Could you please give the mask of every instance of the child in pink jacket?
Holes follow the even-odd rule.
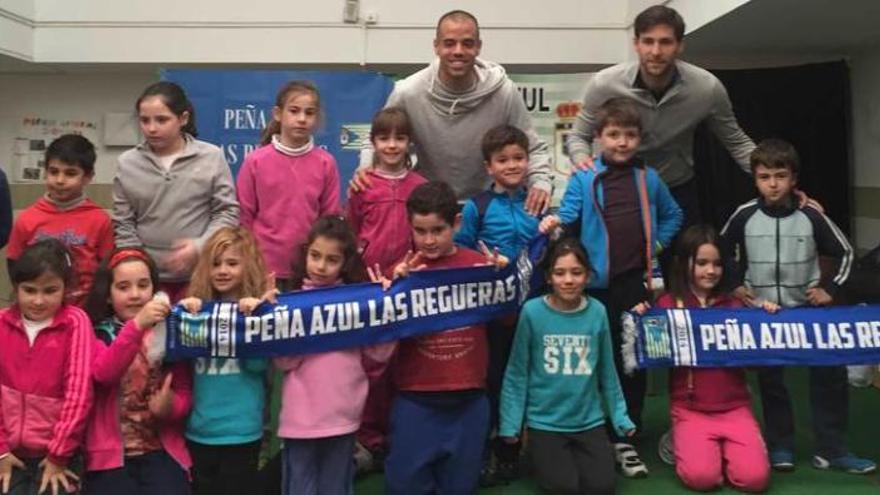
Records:
[[[390,269],[413,247],[406,209],[406,201],[414,188],[427,181],[422,176],[412,171],[409,150],[412,131],[408,115],[401,108],[391,107],[378,111],[373,120],[369,138],[374,148],[374,164],[367,172],[370,187],[351,195],[348,206],[348,218],[356,235],[364,263],[371,268],[378,263],[382,270]]]
[[[56,239],[45,239],[25,248],[10,273],[16,299],[12,307],[0,311],[0,487],[4,493],[19,495],[34,495],[38,493],[76,493],[78,477],[69,464],[81,445],[87,416],[92,403],[92,388],[90,379],[92,334],[91,325],[83,310],[64,303],[65,292],[74,289],[72,260],[65,247]]]
[[[85,444],[85,492],[90,495],[131,493],[165,495],[188,495],[191,460],[187,450],[183,432],[192,401],[192,376],[189,362],[163,363],[165,343],[164,320],[171,309],[166,295],[154,293],[159,283],[159,270],[146,252],[136,248],[122,248],[114,251],[98,270],[86,307],[96,326],[92,378],[95,385],[95,405],[89,418]]]
[[[373,119],[370,135],[370,140],[375,151],[373,165],[366,173],[371,186],[351,195],[348,205],[348,218],[356,235],[363,260],[368,267],[375,268],[377,264],[381,271],[390,270],[412,247],[412,236],[406,209],[406,202],[414,188],[427,181],[422,176],[412,171],[409,151],[412,129],[408,116],[402,108],[390,107],[379,111]],[[359,453],[356,457],[359,472],[367,472],[377,468],[387,449],[385,439],[393,392],[390,373],[383,373],[372,380],[363,415],[362,424],[357,436]],[[375,363],[377,368],[383,369],[386,363]]]
[[[275,358],[275,366],[284,372],[281,409],[278,434],[284,441],[282,466],[283,474],[283,494],[288,495],[351,494],[353,479],[352,451],[368,389],[368,375],[364,365],[365,358],[375,362],[386,362],[394,351],[395,343],[298,356]],[[344,220],[333,216],[326,216],[319,219],[310,232],[295,269],[293,282],[303,290],[364,281],[366,272],[358,255],[355,237]]]

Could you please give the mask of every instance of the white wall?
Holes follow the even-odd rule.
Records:
[[[855,171],[853,184],[860,187],[880,187],[880,138],[880,46],[858,52],[850,60],[854,126],[853,137]]]
[[[48,118],[93,120],[103,125],[103,115],[107,112],[131,112],[134,119],[133,107],[136,99],[148,84],[158,79],[158,75],[149,73],[93,73],[89,74],[43,75],[0,75],[0,165],[9,173],[8,165],[12,155],[14,139],[21,127],[22,117],[37,116]],[[96,165],[96,183],[112,182],[116,157],[127,148],[104,148],[101,142],[96,142],[98,157]]]
[[[853,137],[853,184],[855,188],[880,188],[880,46],[872,46],[856,52],[850,60],[851,74]],[[863,205],[857,204],[855,222],[856,238],[855,242],[858,248],[868,249],[880,244],[880,218],[875,218],[857,210],[864,210]],[[864,199],[872,199],[874,203],[880,205],[880,193],[876,197]],[[874,211],[880,211],[879,207],[870,208]]]
[[[702,0],[671,0],[667,2],[668,6],[678,11],[685,21],[686,25],[686,32],[690,32],[695,30],[731,11],[749,2],[751,0],[714,0],[710,1]]]
[[[198,64],[407,65],[422,63],[429,56],[436,20],[443,12],[464,7],[480,18],[486,57],[505,64],[533,65],[542,64],[597,66],[617,63],[632,56],[627,43],[633,16],[655,0],[555,0],[549,4],[530,0],[483,0],[459,1],[359,0],[359,9],[363,20],[369,14],[375,23],[348,24],[343,22],[344,0],[217,0],[205,1],[156,0],[149,2],[106,0],[0,0],[0,53],[41,63],[152,64]],[[692,30],[749,0],[665,0],[682,12]]]
[[[25,60],[31,60],[33,55],[33,33],[32,20],[35,16],[34,5],[34,0],[0,0],[0,53],[13,57]]]
[[[112,0],[0,0],[9,3],[31,5],[33,28],[32,50],[35,61],[53,63],[177,63],[406,64],[423,63],[429,55],[436,19],[447,10],[464,7],[481,19],[486,57],[508,64],[613,64],[628,57],[627,28],[631,23],[630,4],[616,0],[554,0],[552,6],[532,0],[473,0],[464,5],[460,1],[360,0],[361,15],[375,14],[377,22],[368,26],[345,24],[342,19],[344,0],[223,0],[203,1],[155,0],[151,2],[131,2]]]
[[[79,21],[102,22],[239,22],[342,22],[343,0],[253,0],[246,2],[235,0],[219,0],[182,2],[175,0],[155,0],[151,2],[120,2],[116,0],[36,0],[36,20],[42,22],[75,22]],[[435,0],[427,3],[407,0],[360,0],[361,12],[373,11],[378,13],[380,22],[392,24],[411,24],[433,26],[439,15],[453,9],[465,9],[488,22],[501,24],[512,23],[529,23],[537,25],[560,23],[621,23],[626,19],[624,5],[617,0],[554,0],[552,8],[527,0],[472,0],[464,3],[459,0]]]

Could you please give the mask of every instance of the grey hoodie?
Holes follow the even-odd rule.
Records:
[[[428,179],[445,181],[451,185],[459,199],[469,198],[486,189],[490,182],[485,170],[481,149],[482,136],[491,128],[503,124],[510,124],[523,130],[529,138],[529,165],[527,174],[528,184],[549,192],[552,180],[549,155],[546,143],[538,136],[522,98],[502,66],[478,58],[475,63],[477,81],[472,89],[463,93],[454,93],[445,88],[437,76],[439,63],[436,59],[429,66],[397,83],[387,102],[386,107],[399,106],[406,111],[412,123],[414,134],[411,138],[415,144],[418,159],[417,170]],[[373,149],[366,140],[361,155],[361,167],[370,166],[373,158]]]
[[[221,226],[238,226],[239,207],[234,190],[231,171],[220,149],[213,145],[187,136],[184,150],[167,171],[160,165],[159,160],[146,144],[142,144],[120,155],[113,187],[113,219],[117,247],[142,246],[160,266],[160,280],[174,282],[188,280],[188,274],[174,276],[161,268],[162,258],[170,252],[173,242],[179,239],[194,239],[199,250],[210,235]]]

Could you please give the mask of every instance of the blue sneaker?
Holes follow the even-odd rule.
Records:
[[[812,459],[813,466],[818,469],[832,469],[842,471],[851,474],[868,474],[876,471],[876,463],[868,459],[858,457],[851,453],[847,453],[839,457],[833,458],[826,458],[815,454]]]
[[[789,472],[794,471],[795,467],[794,460],[794,455],[791,451],[783,449],[778,449],[769,451],[769,456],[770,466],[775,470],[781,472]]]

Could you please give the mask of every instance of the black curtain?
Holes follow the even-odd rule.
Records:
[[[850,233],[850,110],[849,77],[847,65],[843,61],[783,68],[713,71],[728,89],[738,123],[755,142],[771,137],[785,139],[794,145],[801,157],[801,171],[798,180],[799,188],[823,205],[827,214],[846,234]],[[700,126],[695,136],[694,152],[703,218],[720,228],[738,205],[755,197],[757,193],[751,178],[742,172],[723,146],[705,126]]]

